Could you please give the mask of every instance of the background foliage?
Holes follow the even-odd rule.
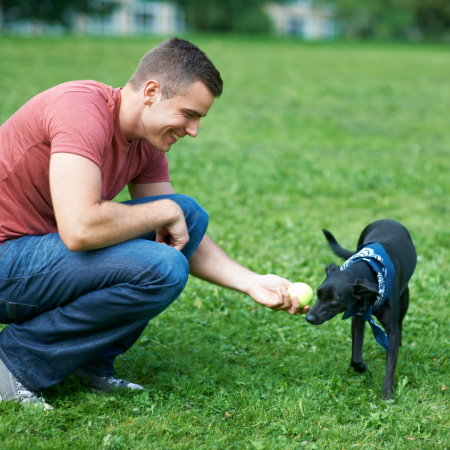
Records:
[[[450,449],[450,353],[449,266],[450,256],[449,207],[450,137],[448,125],[450,63],[448,47],[435,45],[387,45],[368,43],[307,44],[285,40],[210,36],[190,36],[213,59],[225,79],[225,92],[202,122],[198,138],[179,141],[168,154],[175,190],[195,197],[210,213],[209,234],[236,260],[261,273],[275,273],[295,281],[306,281],[316,290],[324,278],[324,266],[339,261],[328,249],[320,228],[330,229],[343,246],[352,249],[365,225],[380,218],[396,218],[410,230],[420,257],[411,285],[411,306],[404,324],[404,338],[396,373],[394,402],[381,401],[381,386],[385,369],[385,351],[375,342],[367,326],[364,350],[369,371],[361,375],[350,369],[350,322],[337,318],[318,327],[310,326],[302,317],[273,312],[255,304],[248,297],[192,278],[183,294],[168,310],[151,322],[137,344],[117,362],[117,375],[146,385],[147,393],[104,395],[91,394],[86,384],[72,377],[45,392],[55,409],[50,415],[9,403],[0,403],[0,449],[260,449]],[[32,96],[55,84],[76,79],[96,79],[114,86],[124,86],[142,55],[159,41],[151,40],[24,39],[0,37],[0,74],[0,124]],[[125,190],[118,199],[128,198]]]
[[[409,39],[416,40],[424,38],[439,38],[450,39],[450,3],[446,0],[332,0],[332,4],[336,5],[336,13],[342,27],[343,34],[348,37],[392,39]]]
[[[416,40],[427,38],[450,40],[450,1],[443,0],[310,0],[312,6],[332,5],[342,35],[347,38],[382,39],[405,39]],[[173,0],[185,11],[187,27],[192,30],[206,31],[268,34],[271,30],[271,22],[264,9],[264,5],[270,1],[280,3],[294,3],[289,0]],[[75,13],[102,15],[109,14],[118,4],[118,0],[0,0],[0,8],[6,23],[18,20],[29,19],[50,23],[58,23],[70,28]]]
[[[244,2],[240,0],[177,0],[177,2],[185,12],[187,24],[195,30],[206,31],[260,33],[267,33],[270,29],[270,21],[263,9],[266,0],[247,0]]]
[[[0,0],[0,9],[3,16],[3,20],[7,23],[23,20],[32,20],[52,24],[59,24],[69,28],[72,26],[74,14],[78,13],[100,15],[109,14],[118,4],[118,0]]]

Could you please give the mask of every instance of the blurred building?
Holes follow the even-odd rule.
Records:
[[[336,23],[334,17],[334,11],[332,5],[322,3],[318,6],[311,0],[295,0],[286,4],[270,3],[266,4],[266,11],[272,20],[276,33],[285,36],[291,36],[303,38],[308,40],[330,38],[335,36],[337,32]]]
[[[185,30],[185,17],[184,12],[177,4],[177,0],[86,0],[87,8],[83,14],[75,12],[69,4],[62,14],[60,21],[45,21],[42,15],[22,14],[18,5],[8,6],[2,19],[2,9],[0,0],[0,31],[27,35],[36,34],[58,34],[67,31],[68,27],[80,34],[122,35],[145,34],[160,35],[164,36],[182,34]],[[322,1],[310,0],[295,0],[273,3],[269,0],[265,8],[273,24],[273,29],[278,35],[299,37],[308,40],[334,37],[337,33],[337,28],[333,6]],[[49,1],[41,0],[39,11],[43,13],[44,9],[53,3]],[[197,12],[201,15],[202,11]]]
[[[97,0],[93,5],[92,10],[87,15],[77,15],[74,22],[74,28],[76,32],[83,34],[99,34],[120,35],[143,34],[166,35],[173,34],[184,31],[185,25],[185,21],[183,11],[179,9],[175,3],[171,3],[159,1],[127,0],[117,0],[113,2],[110,0]]]
[[[82,34],[124,35],[141,34],[168,35],[183,32],[185,28],[185,20],[183,11],[174,3],[163,1],[129,0],[89,0],[87,13],[83,14],[76,12],[69,7],[63,14],[65,23],[70,24],[70,28],[76,32]],[[3,17],[0,6],[0,31],[16,34],[26,35],[41,34],[59,34],[68,30],[61,24],[48,22],[20,16],[20,9],[15,6],[9,8],[8,12],[11,17]],[[42,4],[46,4],[45,0]]]

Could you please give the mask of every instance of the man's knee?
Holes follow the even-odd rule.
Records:
[[[184,213],[189,235],[189,241],[183,249],[182,251],[186,258],[189,260],[202,241],[207,229],[209,217],[205,209],[200,206],[197,201],[192,198],[191,197],[179,194],[175,194],[170,197],[174,201],[181,207]]]
[[[182,194],[175,194],[171,197],[183,210],[188,227],[194,227],[199,229],[200,232],[203,228],[203,234],[205,233],[208,226],[209,218],[207,211],[193,198]]]
[[[185,256],[179,251],[169,246],[165,246],[165,256],[164,260],[161,264],[161,267],[159,272],[162,276],[161,280],[163,281],[164,285],[174,289],[177,298],[181,294],[187,283],[189,275],[189,264]]]
[[[132,280],[133,289],[137,291],[139,299],[143,300],[147,307],[150,313],[154,308],[160,312],[168,307],[183,291],[187,283],[189,275],[189,264],[185,256],[179,251],[169,246],[164,246],[161,244],[155,244],[162,247],[158,259],[153,257],[149,263],[148,268]]]

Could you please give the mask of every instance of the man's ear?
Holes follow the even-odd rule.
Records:
[[[375,296],[379,294],[379,289],[378,285],[371,282],[365,279],[357,279],[353,285],[352,284],[353,290],[353,296],[358,299],[364,297],[371,302],[372,302]]]
[[[143,89],[144,102],[145,103],[143,104],[150,105],[155,101],[159,94],[161,94],[161,89],[159,84],[158,81],[154,80],[148,80]]]
[[[340,270],[339,266],[334,263],[326,267],[326,274],[327,276],[332,273]]]

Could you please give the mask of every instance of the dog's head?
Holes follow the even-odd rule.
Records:
[[[356,279],[352,272],[347,270],[342,270],[335,264],[326,267],[326,278],[317,291],[317,295],[318,299],[314,306],[306,316],[306,320],[313,325],[319,325],[331,319],[340,313],[363,306],[367,306],[374,301],[378,291],[379,286],[365,279]]]

